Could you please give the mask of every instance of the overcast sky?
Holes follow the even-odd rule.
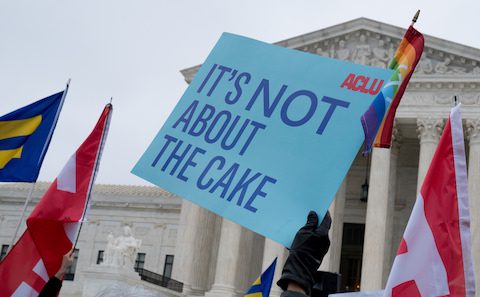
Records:
[[[423,9],[416,28],[426,34],[478,48],[480,43],[479,1],[388,1],[254,0],[231,1],[221,0],[196,1],[172,0],[132,0],[30,1],[18,0],[12,1],[0,0],[0,115],[62,90],[68,78],[73,80],[55,133],[38,180],[45,181],[53,180],[71,155],[92,129],[104,105],[113,96],[114,111],[112,123],[97,182],[113,184],[148,184],[129,172],[160,128],[187,86],[179,70],[202,63],[222,32],[232,32],[268,42],[275,42],[361,17],[365,17],[398,26],[407,27],[417,8]]]

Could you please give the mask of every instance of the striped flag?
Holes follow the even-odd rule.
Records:
[[[389,82],[383,87],[365,113],[361,116],[361,122],[364,130],[365,140],[364,154],[370,152],[373,146],[375,147],[390,148],[394,118],[398,106],[410,79],[421,56],[424,46],[424,38],[422,34],[410,26],[406,32],[393,59],[388,68],[395,70]]]
[[[8,296],[23,297],[38,296],[40,290],[50,277],[56,274],[61,264],[63,255],[72,249],[78,236],[80,224],[84,219],[88,207],[89,199],[98,168],[110,121],[112,108],[109,103],[103,111],[94,129],[87,138],[72,156],[32,212],[27,220],[27,229],[6,257],[0,264],[0,296]]]
[[[433,297],[440,296],[475,297],[475,284],[472,260],[467,175],[462,123],[460,112],[460,106],[453,108],[449,119],[436,150],[429,169],[413,209],[390,273],[383,297]]]
[[[273,281],[277,260],[277,258],[275,258],[270,266],[262,273],[260,277],[257,278],[250,288],[245,294],[244,297],[268,297],[270,293],[271,288]]]
[[[40,169],[54,131],[65,97],[68,88],[68,84],[66,90],[40,100],[0,117],[0,182],[36,182]]]

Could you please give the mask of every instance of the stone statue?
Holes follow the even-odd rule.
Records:
[[[439,62],[435,67],[435,71],[438,73],[444,74],[447,73],[464,74],[466,73],[466,69],[464,67],[454,66],[450,65],[452,61],[451,59],[447,57],[443,62]]]
[[[348,60],[350,57],[350,51],[346,46],[346,44],[344,40],[340,40],[339,43],[339,48],[336,52],[336,57],[341,60]]]
[[[394,58],[389,56],[389,52],[385,47],[385,42],[381,39],[380,38],[378,45],[378,47],[372,50],[373,54],[373,58],[371,62],[371,66],[382,68],[386,68],[389,60],[390,58]]]
[[[111,232],[107,237],[107,248],[106,246],[104,261],[102,265],[115,267],[126,268],[128,269],[133,268],[136,254],[141,245],[141,240],[137,239],[133,237],[131,229],[128,225],[123,228],[124,232],[122,236],[115,238]]]
[[[368,65],[369,60],[371,55],[371,50],[370,45],[367,44],[365,35],[361,34],[359,39],[361,43],[357,45],[353,55],[353,62],[358,64],[367,65]]]
[[[396,50],[393,43],[390,43],[390,46],[388,52],[388,56],[390,57],[390,61],[391,61],[395,58]]]
[[[316,50],[316,53],[321,56],[328,57],[329,57],[329,53],[326,51],[325,51],[320,47],[319,46]]]
[[[420,60],[417,67],[416,68],[416,72],[419,73],[428,74],[433,72],[433,66],[431,60],[427,58],[423,58],[425,59],[420,59]]]
[[[335,56],[335,46],[333,43],[330,47],[329,52],[329,57],[334,58]]]
[[[103,265],[110,266],[120,266],[119,263],[114,263],[114,261],[119,260],[119,256],[117,255],[118,251],[117,245],[115,241],[115,239],[112,233],[110,232],[107,237],[107,245],[105,250],[104,259],[102,263]]]
[[[442,74],[444,74],[448,72],[448,65],[449,65],[451,61],[450,58],[447,57],[443,62],[438,62],[436,66],[435,67],[435,72]]]

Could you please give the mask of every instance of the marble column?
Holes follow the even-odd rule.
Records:
[[[467,137],[469,141],[469,162],[468,166],[469,196],[471,223],[472,247],[472,253],[474,265],[474,270],[476,273],[475,279],[476,283],[476,297],[480,297],[480,254],[477,249],[480,245],[480,120],[476,119],[474,120],[466,120],[467,132]]]
[[[347,184],[346,177],[336,194],[335,198],[329,208],[330,213],[332,218],[332,225],[329,234],[330,240],[331,242],[329,250],[325,256],[319,269],[319,270],[332,272],[339,273],[342,244],[343,235],[344,213],[345,209],[346,189],[346,182]]]
[[[215,278],[214,283],[210,291],[205,294],[205,297],[236,297],[237,281],[238,277],[236,273],[238,269],[237,265],[240,265],[240,262],[245,259],[245,256],[240,248],[242,235],[242,226],[223,218],[220,237],[220,243],[217,258],[215,272]]]
[[[420,145],[419,162],[417,180],[417,195],[421,188],[424,179],[427,172],[432,158],[434,154],[442,132],[444,124],[444,119],[420,118],[417,121],[417,129],[418,137],[420,141]]]
[[[263,257],[264,251],[264,244],[265,238],[262,236],[248,229],[241,227],[242,232],[240,246],[241,255],[237,263],[235,272],[237,275],[235,286],[237,290],[236,292],[239,296],[243,296],[247,290],[251,287],[253,282],[259,277],[262,272]]]
[[[391,196],[390,183],[392,165],[391,162],[391,150],[382,148],[374,148],[372,154],[368,199],[366,218],[363,255],[362,264],[361,291],[372,291],[382,289],[384,278],[384,266],[390,252],[387,242],[390,241],[392,220],[389,220],[388,216],[393,213],[394,201]]]
[[[278,243],[267,238],[265,238],[264,254],[263,255],[262,271],[265,271],[272,262],[275,257],[278,257],[277,262],[274,278],[273,284],[271,290],[270,297],[278,297],[281,295],[282,291],[276,284],[280,277],[286,258],[288,255],[288,250],[282,245]]]
[[[214,234],[216,215],[188,201],[184,200],[182,206],[178,236],[177,240],[173,272],[172,270],[173,278],[184,283],[184,294],[187,296],[203,295],[207,287],[209,273],[209,265]]]
[[[384,288],[388,279],[389,274],[395,257],[398,246],[393,247],[394,219],[397,184],[397,173],[398,159],[401,143],[401,136],[399,132],[394,128],[393,140],[391,149],[390,168],[389,194],[388,195],[387,219],[385,225],[385,241],[385,254],[384,258],[382,288]],[[393,249],[394,253],[391,253]]]

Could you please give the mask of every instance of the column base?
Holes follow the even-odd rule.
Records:
[[[186,297],[203,296],[204,296],[205,292],[205,291],[199,288],[196,288],[189,285],[185,285],[184,283],[183,291],[183,295]]]
[[[211,290],[205,293],[205,297],[237,297],[241,296],[236,292],[236,290],[233,286],[225,285],[218,285],[214,284]]]

